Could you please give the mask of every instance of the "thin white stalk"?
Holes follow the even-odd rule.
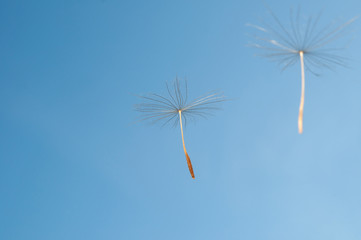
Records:
[[[304,53],[305,52],[301,51],[299,53],[300,57],[301,67],[302,88],[301,89],[301,97],[299,109],[298,126],[299,135],[300,134],[302,134],[303,130],[303,117],[304,101],[305,83],[304,63],[304,57],[303,59]]]
[[[189,170],[192,177],[194,180],[195,176],[193,170],[191,161],[189,156],[186,150],[185,144],[184,141],[183,130],[182,123],[181,110],[178,111],[179,115],[179,118],[181,131],[183,147],[184,151],[186,157]]]

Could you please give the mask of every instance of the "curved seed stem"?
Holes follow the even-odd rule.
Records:
[[[305,52],[301,51],[299,53],[300,56],[301,68],[302,87],[301,92],[301,97],[299,109],[298,126],[299,135],[300,134],[302,134],[303,130],[303,117],[304,101],[305,83],[304,63],[304,57],[303,59],[304,53]]]
[[[184,152],[186,157],[189,170],[192,177],[194,180],[195,176],[193,170],[191,161],[189,155],[187,153],[184,141],[183,130],[182,123],[181,110],[177,111],[179,112],[180,128],[181,127],[182,140]]]

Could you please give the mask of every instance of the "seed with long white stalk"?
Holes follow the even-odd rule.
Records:
[[[346,35],[346,27],[355,21],[359,16],[355,17],[344,23],[338,24],[329,24],[323,27],[318,27],[320,14],[315,17],[309,16],[303,24],[300,22],[301,18],[300,9],[294,15],[292,8],[290,12],[290,23],[288,27],[282,23],[269,7],[267,7],[274,22],[263,21],[263,25],[260,26],[252,24],[246,24],[257,30],[258,34],[253,35],[257,43],[249,45],[262,50],[266,52],[260,55],[277,62],[282,66],[282,71],[300,61],[301,65],[301,75],[302,85],[298,119],[298,133],[303,134],[303,116],[304,106],[305,84],[305,68],[316,76],[319,68],[325,68],[333,70],[334,66],[347,66],[345,58],[339,55],[339,50],[342,50],[344,47],[337,48],[333,46],[325,47],[338,39]]]

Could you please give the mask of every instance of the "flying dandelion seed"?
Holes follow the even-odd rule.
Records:
[[[157,94],[151,94],[144,96],[140,96],[144,102],[135,106],[136,111],[142,112],[141,121],[149,120],[153,123],[162,122],[163,126],[171,123],[174,126],[180,125],[183,148],[186,158],[189,170],[193,180],[195,177],[191,161],[186,149],[185,144],[183,130],[183,121],[185,126],[189,120],[193,120],[198,117],[207,118],[213,110],[219,110],[218,103],[225,101],[224,96],[219,92],[211,92],[197,98],[191,102],[188,103],[188,89],[186,80],[182,88],[178,78],[177,77],[173,83],[173,87],[169,87],[166,83],[166,87],[168,95],[164,96]]]
[[[309,16],[301,25],[300,21],[300,10],[295,14],[290,9],[290,26],[283,25],[277,16],[268,8],[269,13],[273,20],[273,24],[266,22],[262,22],[263,26],[248,24],[246,25],[256,29],[261,34],[253,36],[257,42],[250,45],[251,46],[265,51],[261,56],[268,58],[279,63],[282,67],[282,71],[300,61],[301,69],[301,95],[298,120],[298,130],[301,135],[303,131],[303,115],[305,87],[305,69],[316,75],[316,69],[325,68],[332,70],[336,65],[345,66],[345,59],[337,54],[343,48],[326,47],[339,38],[346,34],[345,28],[359,17],[355,17],[344,23],[340,24],[331,23],[321,28],[318,27],[321,13],[315,17]]]

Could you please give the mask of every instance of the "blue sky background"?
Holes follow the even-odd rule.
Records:
[[[348,69],[339,67],[335,72],[324,70],[319,78],[307,72],[303,136],[297,133],[297,120],[300,91],[300,70],[298,65],[281,73],[277,64],[255,56],[256,50],[246,46],[252,39],[246,34],[254,31],[245,25],[249,23],[260,24],[259,19],[269,17],[262,1],[117,1],[113,0],[13,1],[4,0],[0,4],[0,239],[14,240],[31,239],[233,239],[321,240],[361,239],[361,96],[360,19],[351,26],[353,41],[343,54],[350,59]],[[173,80],[177,75],[188,79],[190,95],[194,97],[214,89],[222,90],[232,100],[223,104],[223,109],[207,120],[200,119],[186,128],[185,138],[196,176],[194,181],[190,177],[182,148],[180,129],[142,123],[132,124],[138,115],[132,108],[139,100],[133,94],[165,93],[165,82]],[[280,18],[287,22],[290,7],[300,5],[304,15],[316,14],[323,9],[322,19],[326,24],[334,19],[345,21],[361,13],[360,0],[329,1],[307,0],[290,5],[288,1],[271,0],[266,2]]]

